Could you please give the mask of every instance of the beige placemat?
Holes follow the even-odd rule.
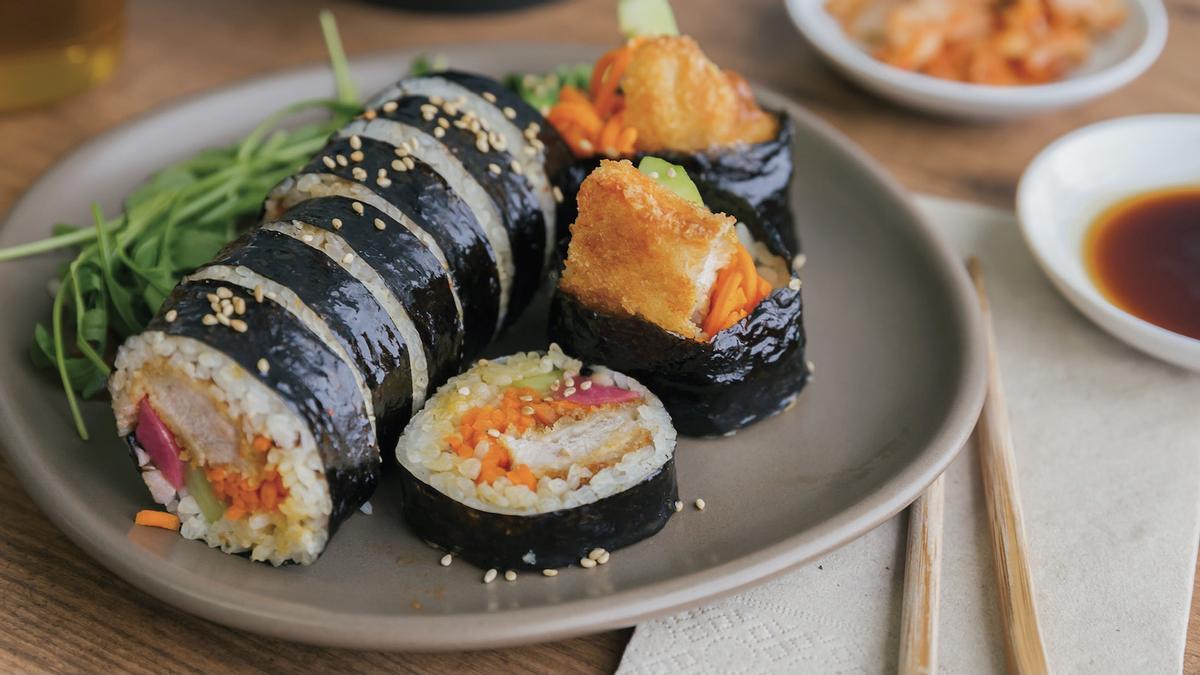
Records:
[[[941,199],[921,198],[919,204],[941,234],[964,256],[973,253],[983,260],[994,310],[1003,379],[1007,391],[1040,614],[1051,665],[1059,673],[1180,673],[1200,528],[1200,378],[1142,355],[1095,327],[1058,295],[1030,257],[1011,213]],[[705,607],[638,626],[621,663],[621,674],[767,672],[894,672],[898,647],[900,598],[906,518],[901,515],[835,553],[755,589]],[[940,663],[943,673],[1002,672],[1004,664],[986,519],[980,495],[978,462],[972,442],[947,472]]]

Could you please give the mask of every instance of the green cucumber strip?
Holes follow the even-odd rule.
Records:
[[[654,179],[661,185],[687,200],[704,207],[703,200],[696,186],[682,166],[676,165],[656,157],[646,156],[639,163],[638,170]]]
[[[202,470],[189,465],[186,471],[185,482],[188,492],[197,503],[205,519],[210,523],[216,522],[224,515],[225,507],[216,496],[206,476]]]
[[[533,389],[543,394],[549,392],[552,385],[563,377],[563,371],[557,369],[548,373],[530,376],[514,382],[513,386]]]

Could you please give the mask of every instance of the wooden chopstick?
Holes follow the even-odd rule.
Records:
[[[968,262],[968,268],[976,289],[983,319],[987,354],[988,383],[986,399],[976,430],[982,472],[983,486],[991,533],[1006,651],[1010,670],[1020,674],[1047,673],[1049,668],[1037,615],[1016,475],[1012,438],[999,370],[992,318],[980,263],[974,256]]]
[[[943,476],[938,476],[925,492],[909,507],[909,522],[902,602],[900,649],[898,671],[899,675],[931,675],[937,673],[938,638],[944,495]]]

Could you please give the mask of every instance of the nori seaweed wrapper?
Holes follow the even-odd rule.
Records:
[[[789,258],[801,250],[790,205],[789,193],[793,170],[791,145],[794,134],[794,124],[785,112],[779,112],[780,129],[776,138],[762,143],[737,145],[698,152],[679,152],[667,150],[639,154],[629,158],[636,166],[647,154],[684,167],[690,177],[704,193],[705,189],[729,193],[743,199],[764,228],[772,231],[786,247]],[[563,190],[567,204],[575,205],[579,185],[596,168],[603,157],[578,158],[564,173],[566,186]],[[566,224],[573,222],[578,213],[572,205]],[[722,210],[708,205],[715,211]]]
[[[412,387],[407,346],[389,316],[367,287],[357,280],[323,252],[280,232],[256,228],[222,250],[210,265],[242,266],[291,290],[303,303],[323,320],[349,356],[371,390],[380,448],[393,448],[412,412]]]
[[[607,315],[589,308],[567,292],[557,291],[551,303],[549,337],[572,356],[629,374],[654,392],[667,408],[678,431],[688,436],[714,436],[730,433],[788,408],[811,375],[805,357],[806,336],[803,325],[803,306],[800,288],[785,286],[773,290],[747,317],[705,343],[673,333],[639,317]],[[776,230],[759,221],[751,204],[741,197],[702,183],[697,185],[708,208],[732,215],[748,227],[751,234],[774,254],[791,263],[786,243]]]
[[[372,495],[380,474],[380,456],[368,419],[362,394],[349,366],[331,351],[284,308],[269,300],[259,303],[238,288],[225,286],[248,301],[246,314],[234,317],[246,322],[248,329],[243,334],[223,325],[205,326],[201,318],[212,311],[207,295],[215,292],[222,284],[210,281],[197,281],[177,286],[163,304],[162,311],[150,323],[148,330],[195,339],[224,354],[236,362],[249,374],[277,393],[287,405],[310,429],[320,455],[332,501],[328,528],[331,537],[339,525]],[[267,374],[261,373],[256,366],[261,357],[271,364]],[[168,322],[163,317],[170,309],[177,312],[176,320]]]
[[[524,515],[499,514],[474,508],[458,502],[412,475],[406,468],[402,469],[403,509],[406,520],[418,536],[482,568],[537,570],[562,567],[576,563],[596,547],[612,551],[650,537],[662,529],[674,513],[674,504],[678,498],[675,464],[673,456],[653,475],[623,491],[589,504],[540,514]]]
[[[543,145],[543,163],[546,174],[552,186],[558,187],[565,197],[558,204],[556,219],[559,241],[567,236],[568,228],[576,213],[574,193],[578,188],[578,183],[574,178],[575,160],[569,148],[555,127],[547,121],[541,113],[526,102],[522,97],[494,79],[485,76],[454,70],[449,70],[430,75],[452,81],[481,95],[486,92],[497,98],[495,106],[512,108],[516,115],[511,119],[516,126],[524,131],[535,125],[536,137]]]
[[[424,132],[440,144],[461,163],[467,174],[473,177],[497,207],[509,239],[515,270],[505,324],[512,326],[544,280],[544,257],[546,245],[546,223],[532,186],[524,176],[512,170],[513,158],[509,152],[492,147],[485,153],[477,149],[475,132],[453,126],[462,118],[461,113],[452,115],[439,108],[437,115],[427,121],[420,108],[431,104],[429,99],[421,96],[408,96],[397,101],[397,108],[389,112],[379,111],[377,119],[397,121]],[[438,118],[447,120],[450,124],[440,139],[434,136]],[[491,170],[493,166],[500,168],[498,173]]]
[[[463,332],[461,349],[467,359],[479,354],[494,336],[499,308],[500,291],[495,258],[481,227],[469,207],[431,167],[414,159],[414,169],[398,171],[390,164],[398,158],[392,145],[369,138],[360,138],[363,160],[329,168],[322,158],[348,157],[354,152],[347,138],[335,138],[298,173],[331,174],[352,182],[360,183],[394,206],[433,239],[446,259],[463,311]],[[405,245],[415,250],[413,255],[424,255],[437,262],[421,242],[390,218],[383,216],[390,225],[387,232],[403,231],[410,238],[386,240],[386,252],[381,247],[377,252],[384,255]],[[368,173],[366,181],[357,181],[351,172],[360,167]],[[389,182],[381,186],[377,181],[379,169],[385,170]],[[327,220],[310,223],[328,229],[332,227]],[[346,215],[330,214],[341,218],[345,224],[350,222]],[[383,270],[370,263],[374,267],[387,278]],[[362,218],[350,210],[349,216]]]
[[[379,274],[384,283],[405,309],[421,338],[428,367],[431,391],[457,372],[462,356],[463,331],[446,271],[419,239],[387,214],[365,203],[361,217],[351,206],[355,200],[336,196],[307,200],[286,211],[279,220],[302,222],[338,235],[352,248],[360,259]],[[374,224],[376,218],[385,223],[385,230],[377,230]],[[331,220],[336,217],[343,221],[340,229],[334,227]]]

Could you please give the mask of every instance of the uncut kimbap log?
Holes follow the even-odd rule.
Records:
[[[763,226],[774,231],[792,252],[799,251],[788,198],[793,169],[791,146],[793,126],[786,114],[762,109],[747,83],[738,73],[720,68],[710,61],[691,37],[675,35],[637,36],[601,57],[594,66],[588,92],[564,86],[558,102],[548,110],[548,119],[561,132],[577,159],[568,197],[602,157],[639,159],[648,153],[684,167],[696,183],[727,192],[745,200]]]
[[[270,192],[261,223],[176,287],[148,328],[122,345],[110,386],[119,434],[126,438],[154,500],[179,516],[183,536],[276,564],[315,561],[340,523],[371,497],[381,469],[380,447],[393,448],[408,420],[425,404],[427,396],[517,317],[546,275],[549,252],[558,230],[555,167],[569,153],[552,128],[533,128],[537,112],[490,80],[458,73],[404,80],[376,99],[309,163]]]
[[[586,367],[552,344],[548,353],[530,352],[479,363],[445,384],[408,426],[396,450],[403,472],[404,517],[418,535],[437,546],[482,567],[504,569],[549,569],[576,563],[596,549],[611,551],[658,533],[674,512],[677,495],[674,461],[675,429],[657,397],[633,378],[601,366]]]
[[[565,266],[551,307],[550,337],[585,361],[603,363],[636,378],[660,396],[680,433],[699,436],[724,435],[788,408],[808,379],[799,277],[794,276],[781,243],[749,218],[741,223],[731,215],[710,212],[683,168],[655,158],[645,158],[637,169],[627,160],[606,160],[583,182]]]

